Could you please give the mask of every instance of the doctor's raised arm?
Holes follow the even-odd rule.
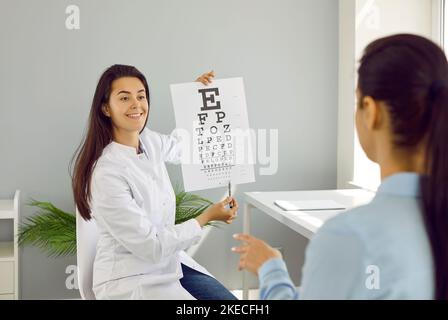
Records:
[[[178,129],[173,130],[170,135],[166,135],[158,133],[145,129],[142,133],[143,137],[147,137],[149,138],[153,135],[157,136],[157,139],[160,140],[161,145],[160,147],[161,149],[160,154],[164,161],[174,164],[180,164],[182,157],[184,154],[184,150],[189,148],[185,148],[185,144],[190,142],[188,141],[184,141],[182,136]],[[212,80],[215,76],[214,71],[210,71],[199,76],[195,81],[200,82],[205,85],[211,84]]]

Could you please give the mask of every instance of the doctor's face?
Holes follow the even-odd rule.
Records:
[[[145,87],[144,86],[140,79],[133,77],[124,77],[113,80],[108,103],[103,106],[103,111],[106,116],[110,117],[115,130],[131,132],[140,132],[143,128],[145,124],[149,109]]]

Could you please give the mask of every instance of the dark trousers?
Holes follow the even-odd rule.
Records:
[[[198,300],[239,300],[228,290],[218,281],[214,278],[190,268],[183,264],[181,264],[182,268],[183,276],[180,280],[181,285],[194,297]]]

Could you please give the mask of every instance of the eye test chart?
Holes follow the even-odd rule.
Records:
[[[229,182],[236,184],[254,182],[254,159],[251,136],[249,126],[243,79],[239,78],[230,78],[228,79],[218,79],[207,85],[197,82],[177,84],[170,85],[171,95],[177,128],[189,133],[190,143],[191,161],[186,163],[182,162],[182,173],[185,191],[191,191],[228,186]]]

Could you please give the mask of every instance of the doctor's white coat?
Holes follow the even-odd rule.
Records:
[[[173,135],[163,135],[145,128],[139,137],[144,153],[136,154],[135,148],[112,142],[106,146],[97,162],[92,175],[90,204],[92,215],[98,225],[99,235],[93,273],[93,290],[97,299],[194,299],[181,285],[179,280],[182,276],[181,263],[199,271],[210,275],[206,270],[186,254],[184,250],[200,241],[202,229],[195,218],[181,224],[175,225],[175,195],[164,162],[179,163],[181,155],[180,140]]]

